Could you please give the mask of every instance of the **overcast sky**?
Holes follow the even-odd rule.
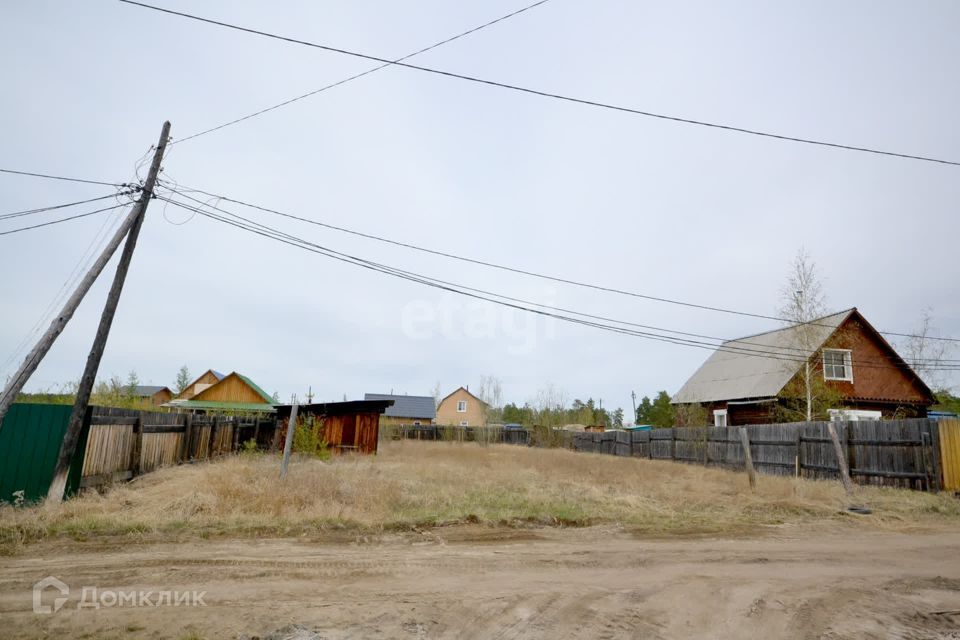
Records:
[[[857,307],[880,330],[911,332],[928,306],[941,335],[960,336],[957,245],[960,168],[759,138],[571,104],[394,67],[231,127],[173,146],[164,164],[166,179],[322,221],[462,255],[646,294],[761,313],[774,313],[790,261],[802,245],[817,262],[831,309]],[[537,318],[353,267],[154,202],[149,209],[101,368],[101,378],[136,370],[142,383],[173,385],[178,367],[242,372],[284,399],[312,388],[320,400],[358,399],[365,392],[429,394],[438,381],[445,393],[491,374],[502,379],[505,401],[525,402],[549,382],[572,398],[602,398],[604,407],[630,407],[630,396],[676,391],[710,353]],[[414,58],[416,64],[649,111],[834,142],[960,160],[959,4],[952,1],[661,2],[552,0],[519,16]],[[80,2],[11,0],[0,4],[0,48],[3,52],[0,167],[120,182],[134,179],[134,167],[170,119],[174,141],[369,68],[372,63],[102,0]],[[328,0],[289,2],[155,0],[166,7],[387,58],[399,57],[529,4],[523,0],[445,1]],[[474,287],[589,313],[714,336],[734,337],[773,328],[775,323],[585,290],[455,262],[232,206],[228,209],[341,251]],[[0,238],[0,362],[7,359],[35,325],[101,230],[118,219],[96,216]],[[34,392],[79,378],[114,270],[112,262],[27,387]],[[110,188],[0,175],[0,213],[104,195]],[[23,226],[21,220],[0,221],[0,230]]]

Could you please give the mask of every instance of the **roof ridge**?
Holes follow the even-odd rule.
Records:
[[[771,334],[792,329],[804,325],[814,325],[824,319],[843,314],[847,315],[857,310],[856,306],[851,308],[831,313],[825,315],[811,320],[807,322],[797,323],[787,326],[779,328],[735,338],[729,339],[723,342],[724,345],[733,342],[741,342],[747,339]]]

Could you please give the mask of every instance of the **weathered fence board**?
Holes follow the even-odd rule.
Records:
[[[924,490],[939,490],[940,479],[953,471],[942,470],[940,450],[947,441],[952,448],[956,439],[956,469],[956,484],[960,486],[960,422],[956,423],[956,435],[941,436],[944,425],[929,419],[851,422],[834,423],[841,441],[851,475],[856,483],[912,488]],[[687,427],[636,432],[618,431],[575,433],[570,447],[578,451],[678,461],[738,470],[745,467],[745,458],[737,427]],[[828,433],[828,422],[810,422],[746,426],[752,461],[758,473],[814,478],[837,479],[840,473],[836,452]]]

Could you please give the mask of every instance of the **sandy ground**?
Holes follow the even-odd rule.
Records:
[[[960,638],[960,531],[942,529],[911,533],[864,532],[851,526],[823,528],[770,527],[760,537],[648,539],[619,528],[509,530],[467,526],[374,539],[310,540],[201,540],[171,544],[49,542],[26,548],[19,556],[0,558],[0,636],[14,638],[223,638],[264,636],[288,625],[301,625],[326,638],[780,638]],[[204,607],[76,608],[82,585],[125,591],[206,591]],[[31,585],[50,574],[72,587],[67,603],[57,614],[32,613]]]

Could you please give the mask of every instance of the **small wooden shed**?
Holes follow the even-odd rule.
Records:
[[[298,416],[310,416],[323,420],[324,432],[324,439],[333,453],[354,452],[369,454],[376,453],[378,444],[380,418],[387,408],[394,404],[393,400],[360,400],[354,401],[300,405],[298,409]],[[280,405],[276,407],[278,427],[274,442],[279,445],[284,437],[293,405]]]

